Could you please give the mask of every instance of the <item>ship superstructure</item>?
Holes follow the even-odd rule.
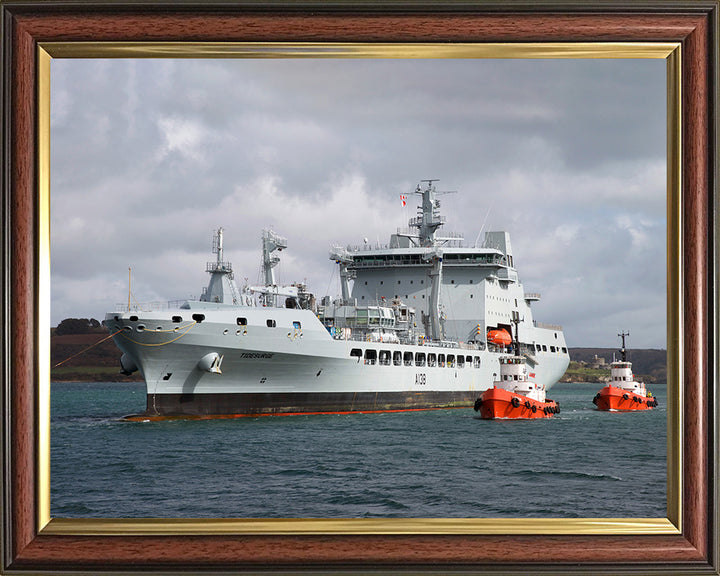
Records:
[[[511,331],[513,321],[516,325],[514,346],[542,386],[548,388],[562,376],[570,360],[561,327],[534,322],[530,305],[539,299],[539,294],[526,294],[515,269],[509,235],[505,232],[487,232],[481,246],[465,246],[460,234],[440,235],[445,222],[434,180],[425,180],[414,191],[420,198],[417,216],[409,220],[409,228],[395,232],[386,246],[332,247],[329,256],[339,265],[340,297],[323,297],[318,304],[303,284],[284,286],[276,284],[273,269],[288,241],[271,231],[262,232],[263,285],[236,288],[231,265],[223,259],[223,230],[216,232],[212,248],[218,257],[206,267],[212,278],[201,298],[170,309],[151,311],[140,306],[107,314],[106,323],[123,354],[123,370],[139,369],[147,384],[147,410],[141,417],[196,416],[202,417],[320,412],[355,412],[472,406],[479,392],[491,387],[500,371],[499,358],[509,350],[507,343],[487,335]]]

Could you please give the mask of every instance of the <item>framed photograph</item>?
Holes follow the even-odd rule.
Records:
[[[3,569],[14,573],[68,571],[246,572],[251,571],[444,571],[528,573],[535,570],[565,572],[668,571],[718,573],[716,340],[717,332],[716,254],[717,102],[717,2],[666,3],[662,10],[616,5],[549,3],[528,7],[502,3],[477,5],[422,3],[400,7],[379,3],[328,4],[166,3],[66,3],[38,2],[3,2],[3,285]],[[668,371],[667,518],[475,518],[340,519],[324,518],[264,519],[144,519],[52,518],[50,512],[49,340],[50,328],[50,84],[52,60],[73,59],[161,58],[332,59],[338,61],[354,59],[664,59],[667,77],[667,329]]]

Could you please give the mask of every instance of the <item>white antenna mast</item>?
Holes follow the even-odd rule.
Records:
[[[490,213],[492,207],[489,207],[484,219],[475,241],[474,248],[476,248],[480,238],[481,233],[482,234],[485,224]]]

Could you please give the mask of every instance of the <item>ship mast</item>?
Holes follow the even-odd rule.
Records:
[[[352,255],[344,248],[337,246],[331,249],[330,254],[330,259],[335,260],[339,267],[340,280],[343,305],[350,305],[350,294],[349,281],[356,277],[356,271],[347,269],[354,261]]]
[[[287,248],[287,239],[279,236],[271,230],[265,229],[262,234],[262,251],[263,259],[262,266],[264,281],[266,287],[276,287],[276,282],[273,269],[280,261],[280,257],[272,255],[274,251],[282,251],[282,249]],[[268,293],[264,295],[265,301],[265,305],[273,307],[276,305],[276,295]]]
[[[622,338],[622,347],[620,351],[621,355],[621,359],[624,363],[626,360],[626,351],[625,340],[625,336],[629,336],[630,334],[629,332],[625,333],[624,331],[617,335]]]
[[[422,202],[418,209],[418,216],[409,220],[409,225],[419,229],[419,238],[421,246],[431,247],[436,245],[436,230],[445,223],[445,218],[439,214],[440,202],[435,196],[454,192],[449,191],[437,192],[433,183],[439,181],[436,179],[420,180],[428,185],[424,188],[419,183],[414,192],[422,197]]]
[[[431,290],[428,314],[430,325],[430,337],[434,340],[440,340],[444,338],[440,314],[440,290],[442,282],[443,254],[437,243],[436,230],[445,223],[445,218],[439,214],[440,202],[435,196],[454,192],[449,191],[437,192],[434,183],[438,179],[429,179],[420,181],[427,184],[424,189],[419,183],[414,192],[422,197],[422,201],[418,209],[418,216],[409,220],[409,225],[418,229],[418,233],[420,246],[431,248],[424,258],[431,264],[428,272],[431,282]]]
[[[219,227],[215,232],[213,237],[212,252],[216,254],[216,261],[207,263],[206,270],[211,276],[210,281],[204,292],[199,301],[216,302],[214,303],[238,304],[238,293],[234,284],[232,266],[230,262],[225,262],[223,254],[223,228]]]

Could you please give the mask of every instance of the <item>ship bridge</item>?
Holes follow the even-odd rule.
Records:
[[[392,235],[389,243],[382,246],[368,244],[331,250],[330,256],[340,267],[341,284],[344,302],[363,306],[381,299],[403,302],[418,310],[418,326],[431,341],[451,340],[470,341],[477,340],[478,327],[492,326],[508,322],[515,311],[529,323],[533,322],[530,304],[538,299],[538,295],[525,295],[514,266],[509,234],[504,231],[486,231],[482,244],[473,246],[463,245],[463,236],[456,234],[439,235],[438,230],[447,222],[439,212],[440,204],[433,180],[427,180],[414,191],[423,197],[416,217],[409,220],[409,228]]]

